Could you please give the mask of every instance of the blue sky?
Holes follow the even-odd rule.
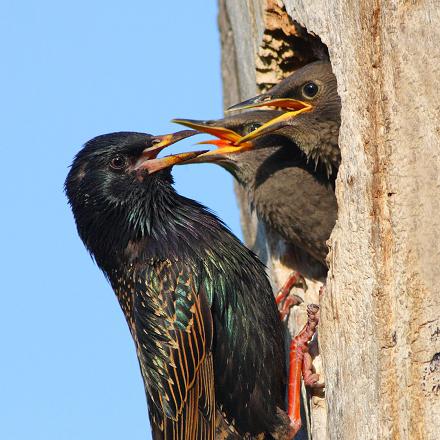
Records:
[[[178,128],[169,122],[172,117],[213,118],[221,116],[220,52],[215,0],[161,1],[38,1],[22,2],[3,0],[0,5],[0,46],[2,55],[0,112],[2,129],[0,144],[4,160],[0,181],[2,208],[0,218],[2,280],[0,318],[0,438],[7,440],[27,439],[40,440],[150,439],[144,393],[134,349],[126,324],[112,291],[79,240],[63,191],[63,184],[71,159],[84,142],[96,135],[111,131],[132,130],[163,134]],[[215,166],[196,165],[176,169],[174,173],[179,191],[204,203],[220,215],[235,233],[239,234],[239,219],[230,176]]]

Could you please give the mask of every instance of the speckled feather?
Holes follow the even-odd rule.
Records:
[[[77,157],[66,181],[66,191],[74,213],[79,233],[85,244],[110,281],[121,305],[134,340],[146,391],[154,439],[213,439],[226,433],[231,438],[269,437],[289,422],[283,417],[285,378],[283,331],[264,267],[250,250],[245,248],[216,217],[198,203],[177,194],[171,186],[172,180],[168,170],[146,177],[141,184],[131,173],[115,176],[108,172],[105,163],[114,151],[123,151],[121,142],[129,149],[127,154],[139,155],[138,140],[145,144],[145,135],[124,133],[87,145]]]

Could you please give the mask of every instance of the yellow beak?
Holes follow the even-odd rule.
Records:
[[[254,139],[263,135],[271,133],[288,125],[288,121],[292,119],[305,112],[310,111],[310,108],[304,108],[294,111],[289,111],[269,121],[261,126],[257,129],[242,137],[237,143],[239,145],[246,143]]]
[[[186,138],[198,133],[192,130],[186,130],[161,136],[155,136],[151,141],[153,145],[143,150],[141,157],[137,161],[134,167],[135,171],[147,170],[150,175],[158,171],[186,161],[194,158],[201,154],[205,153],[207,150],[196,151],[166,156],[162,158],[157,158],[158,154],[166,147]]]
[[[187,163],[199,163],[217,160],[220,156],[227,154],[234,154],[248,150],[254,146],[249,142],[242,142],[242,136],[232,130],[223,127],[203,124],[203,121],[198,121],[186,119],[174,119],[171,121],[188,127],[217,137],[218,139],[200,142],[197,144],[210,145],[215,145],[217,149],[200,154]]]

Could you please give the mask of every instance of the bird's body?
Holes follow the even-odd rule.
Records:
[[[337,205],[334,190],[334,176],[327,176],[325,167],[309,160],[307,156],[289,137],[278,134],[266,134],[252,140],[252,148],[236,153],[232,150],[227,153],[220,149],[198,156],[192,162],[212,162],[220,165],[232,173],[248,193],[248,197],[258,216],[270,230],[277,232],[286,242],[302,249],[324,267],[327,250],[327,241],[336,221]],[[191,127],[208,131],[212,127],[220,127],[233,131],[243,137],[284,112],[269,110],[255,110],[236,115],[230,115],[223,119],[208,121],[187,121]]]
[[[172,186],[172,178],[168,168],[150,174],[148,169],[161,159],[148,159],[145,147],[152,145],[152,136],[136,133],[118,133],[99,137],[87,143],[77,156],[66,181],[66,190],[76,221],[79,235],[109,280],[117,296],[134,340],[148,400],[153,439],[193,439],[242,438],[247,433],[269,439],[272,433],[284,431],[288,420],[284,413],[285,377],[283,332],[270,286],[261,263],[218,219],[201,205],[176,193]],[[118,168],[122,163],[120,157],[126,158],[124,168]]]
[[[328,249],[326,243],[336,222],[337,206],[334,191],[334,180],[329,181],[323,174],[315,171],[313,165],[308,164],[300,152],[285,144],[279,147],[266,148],[258,154],[257,163],[254,164],[255,174],[249,173],[243,174],[240,179],[248,190],[249,198],[258,215],[270,229],[277,232],[288,243],[293,244],[304,250],[317,261],[324,266]],[[256,156],[255,151],[248,151],[241,154],[240,162],[252,163]],[[284,139],[280,139],[280,144],[285,143]]]

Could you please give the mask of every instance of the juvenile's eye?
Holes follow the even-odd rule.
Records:
[[[125,168],[127,163],[127,161],[125,157],[121,155],[116,155],[111,159],[110,164],[111,168],[115,169],[116,170],[121,170]]]
[[[246,135],[258,129],[263,124],[257,123],[252,123],[244,127],[244,135]]]
[[[306,83],[302,88],[302,94],[307,98],[312,98],[318,93],[319,89],[318,85],[317,84],[313,82],[308,82],[310,83]]]

